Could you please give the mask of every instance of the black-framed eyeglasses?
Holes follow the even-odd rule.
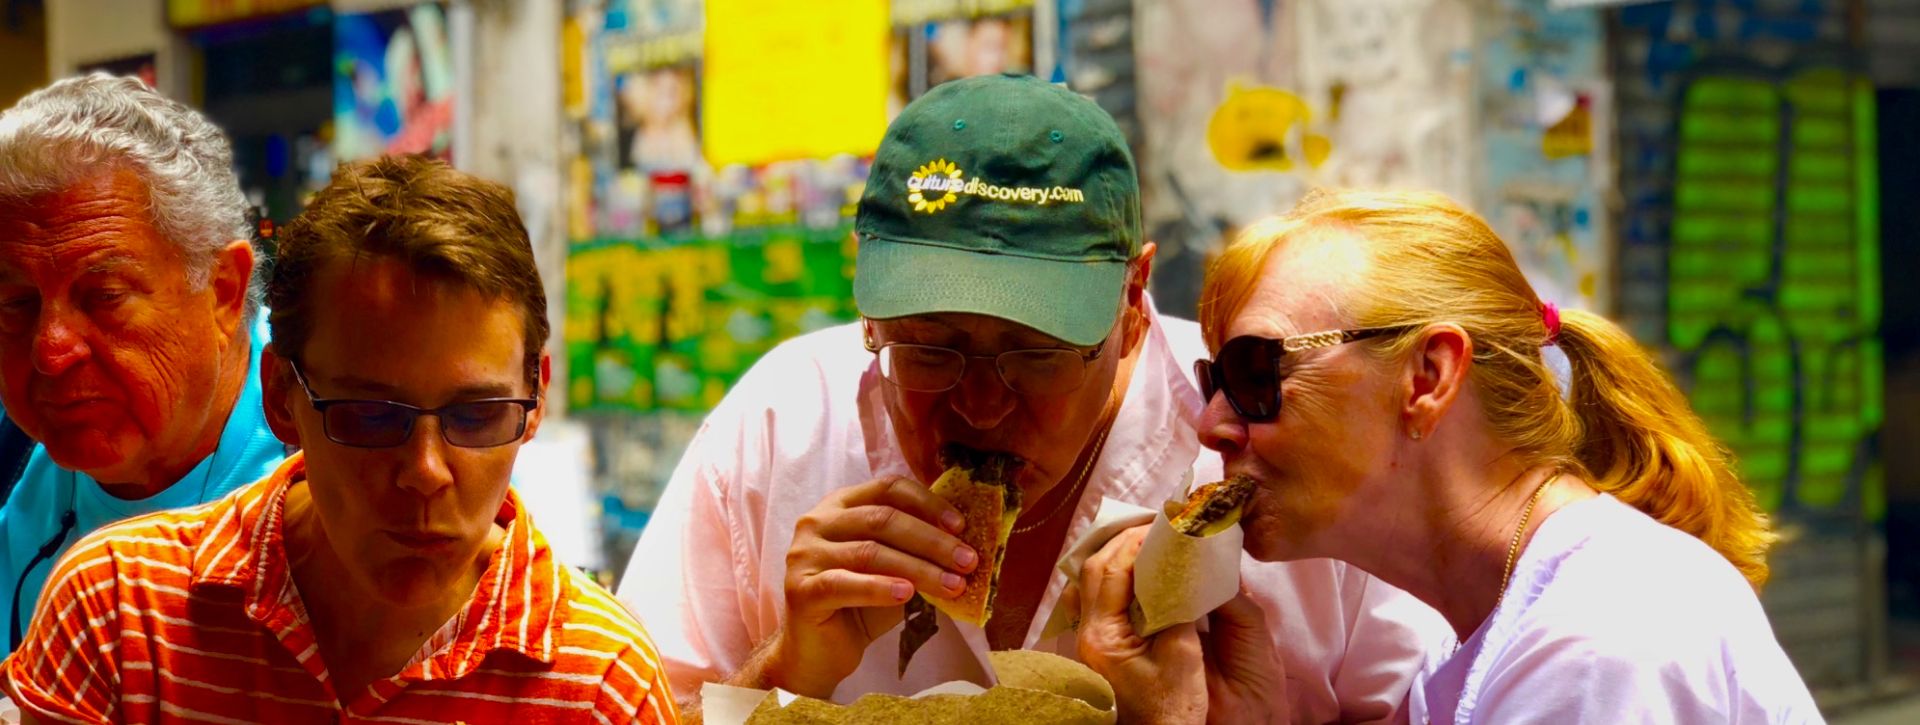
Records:
[[[1317,332],[1278,339],[1255,336],[1240,336],[1226,342],[1212,360],[1201,359],[1195,362],[1195,374],[1205,400],[1210,402],[1217,391],[1225,393],[1228,402],[1238,416],[1249,422],[1266,422],[1275,419],[1280,409],[1281,361],[1285,355],[1304,350],[1330,347],[1365,339],[1404,332],[1414,326],[1387,327]]]
[[[538,404],[538,398],[494,398],[466,401],[429,409],[392,401],[355,399],[322,399],[315,394],[299,365],[290,362],[290,366],[313,406],[322,415],[323,429],[328,439],[340,445],[362,448],[387,448],[402,445],[409,440],[416,421],[422,415],[432,415],[439,419],[442,438],[450,445],[467,448],[491,448],[514,442],[524,435],[529,414]]]
[[[877,354],[881,375],[893,384],[910,391],[934,393],[953,389],[963,378],[968,361],[972,359],[992,359],[996,371],[1004,384],[1016,393],[1031,396],[1055,396],[1072,392],[1083,385],[1091,363],[1100,357],[1106,345],[1104,341],[1091,350],[1084,351],[1065,348],[1037,348],[1005,351],[994,355],[971,355],[946,347],[908,343],[877,344],[869,333],[865,341],[866,349]]]

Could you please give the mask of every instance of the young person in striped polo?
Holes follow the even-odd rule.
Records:
[[[609,593],[556,560],[508,483],[514,458],[542,421],[548,379],[546,302],[528,238],[508,190],[425,159],[392,157],[346,166],[285,231],[268,293],[273,340],[261,364],[266,419],[280,439],[304,449],[269,476],[211,504],[132,519],[82,538],[55,568],[23,646],[0,666],[0,681],[33,722],[465,722],[673,723],[679,718],[655,649],[644,630]]]

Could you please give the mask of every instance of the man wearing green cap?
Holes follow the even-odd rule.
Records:
[[[1136,169],[1120,129],[1094,102],[1031,77],[989,76],[944,83],[904,109],[879,147],[858,213],[855,296],[863,321],[790,340],[763,358],[708,417],[675,472],[631,560],[618,596],[653,627],[675,691],[696,698],[704,681],[773,688],[844,702],[873,691],[907,695],[956,678],[983,681],[986,651],[1023,648],[1082,658],[1075,635],[1040,636],[1068,581],[1053,568],[1066,546],[1090,526],[1104,498],[1153,507],[1178,494],[1187,475],[1203,482],[1222,478],[1217,456],[1202,456],[1195,427],[1204,404],[1188,366],[1207,354],[1196,324],[1159,315],[1145,289],[1156,247],[1143,239]],[[1378,720],[1392,716],[1421,661],[1423,637],[1445,625],[1414,599],[1342,564],[1321,560],[1243,567],[1244,597],[1218,615],[1209,641],[1214,655],[1271,659],[1271,680],[1221,689],[1241,693],[1239,722],[1264,713],[1295,721]],[[990,617],[983,628],[941,616],[939,630],[900,672],[901,606],[917,591],[952,598],[981,557],[961,542],[959,513],[926,487],[943,471],[936,452],[949,443],[1015,454],[1027,462],[1016,478],[1024,501],[1008,542]]]

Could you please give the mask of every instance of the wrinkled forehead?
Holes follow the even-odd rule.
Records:
[[[871,321],[875,330],[887,340],[963,347],[967,346],[1017,348],[1048,347],[1072,347],[1069,344],[1026,325],[1007,319],[974,313],[934,313]]]
[[[1353,311],[1348,303],[1353,288],[1362,282],[1369,263],[1363,240],[1353,231],[1341,228],[1317,227],[1295,232],[1264,259],[1256,288],[1228,326],[1226,339],[1247,335],[1275,338],[1353,327]]]
[[[105,225],[138,227],[144,231],[153,231],[151,197],[145,184],[130,171],[113,170],[99,173],[52,190],[20,195],[0,195],[0,242],[55,241]]]

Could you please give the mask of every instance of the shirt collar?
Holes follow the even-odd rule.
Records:
[[[516,494],[510,488],[494,521],[507,531],[501,545],[493,554],[463,615],[465,619],[458,637],[403,673],[426,679],[449,679],[465,676],[494,651],[513,651],[544,663],[554,662],[558,604],[564,598],[563,571]],[[191,582],[194,592],[213,587],[241,591],[247,616],[261,624],[294,608],[296,595],[284,546],[284,503],[292,484],[305,479],[304,453],[296,453],[266,478],[220,501],[210,513],[210,534],[202,537],[195,551]]]

